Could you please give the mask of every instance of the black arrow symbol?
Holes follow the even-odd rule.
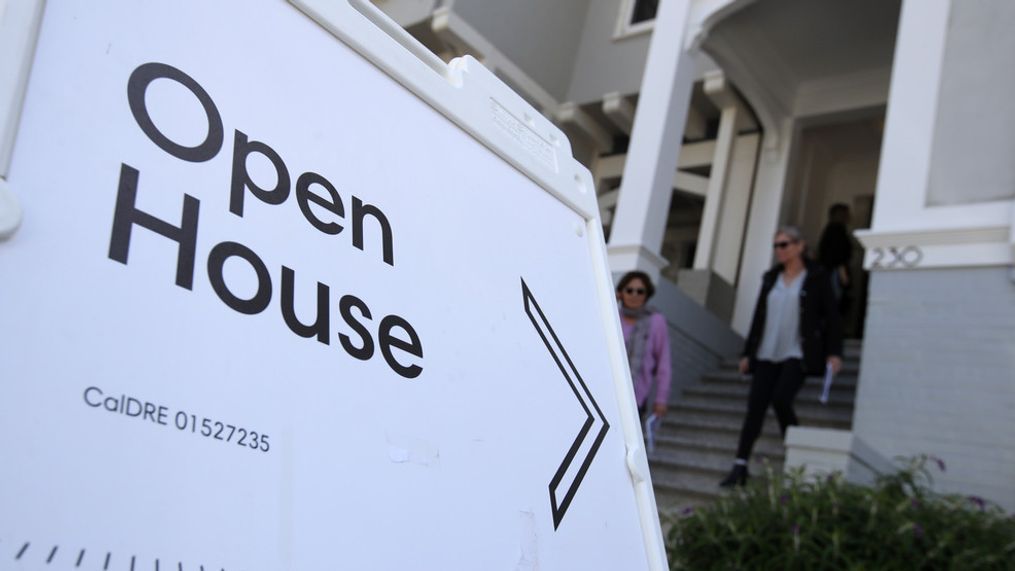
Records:
[[[549,489],[554,527],[556,531],[570,505],[609,428],[609,423],[589,390],[523,278],[521,282],[523,297],[524,309],[547,349],[584,410],[587,417],[574,441],[550,482]],[[564,478],[593,428],[597,423],[601,424],[590,447],[573,478],[569,483],[564,482]],[[561,498],[561,489],[566,490]]]

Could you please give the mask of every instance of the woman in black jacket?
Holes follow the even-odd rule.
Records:
[[[827,366],[836,374],[841,368],[842,342],[838,312],[828,273],[805,257],[805,244],[796,228],[786,226],[777,231],[773,246],[778,264],[765,274],[739,368],[741,374],[753,373],[748,400],[747,412],[741,431],[736,459],[730,472],[720,485],[726,487],[745,484],[748,476],[747,464],[753,446],[761,431],[768,406],[773,405],[783,436],[789,426],[799,424],[793,408],[793,401],[808,375],[823,375]]]

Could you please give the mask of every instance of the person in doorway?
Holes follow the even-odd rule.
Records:
[[[753,373],[749,392],[746,415],[741,429],[735,461],[730,472],[719,484],[723,487],[744,485],[749,475],[747,466],[754,444],[761,432],[769,404],[774,408],[783,437],[788,427],[799,424],[792,404],[807,375],[822,375],[829,366],[835,374],[841,369],[842,341],[839,316],[829,278],[823,268],[806,257],[806,246],[797,228],[786,226],[777,231],[773,245],[778,264],[763,276],[762,285],[739,366],[741,374]]]
[[[647,306],[647,301],[654,295],[655,289],[648,275],[639,271],[632,271],[622,277],[616,288],[623,334],[627,351],[636,400],[640,412],[643,417],[650,412],[660,419],[666,414],[671,382],[671,368],[668,330],[665,318],[662,314]],[[654,404],[648,402],[654,384],[655,391]]]
[[[849,266],[852,258],[853,246],[848,229],[850,218],[850,210],[847,204],[837,203],[830,207],[828,214],[829,220],[821,235],[818,248],[818,261],[829,274],[833,290],[840,314],[844,314],[847,308],[848,298],[846,294],[851,285],[851,277],[849,271]]]

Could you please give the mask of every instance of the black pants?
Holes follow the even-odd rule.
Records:
[[[761,432],[768,406],[773,405],[783,437],[788,427],[799,424],[793,408],[793,401],[806,380],[800,359],[789,359],[776,363],[761,360],[756,363],[749,394],[747,412],[741,431],[736,459],[748,460],[754,444]]]

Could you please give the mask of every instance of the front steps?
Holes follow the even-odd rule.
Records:
[[[745,415],[749,382],[743,380],[736,370],[736,361],[728,361],[719,370],[704,376],[698,384],[684,389],[677,404],[672,405],[657,436],[655,451],[650,456],[650,467],[658,505],[661,511],[703,505],[717,498],[721,492],[718,483],[730,469],[736,450],[740,428]],[[847,341],[843,370],[834,382],[828,404],[822,405],[818,401],[822,388],[822,378],[809,378],[795,400],[795,409],[801,425],[849,430],[851,426],[860,356],[859,341]],[[782,472],[785,452],[774,414],[770,408],[761,436],[756,443],[749,467],[752,477],[764,476],[767,470]]]

